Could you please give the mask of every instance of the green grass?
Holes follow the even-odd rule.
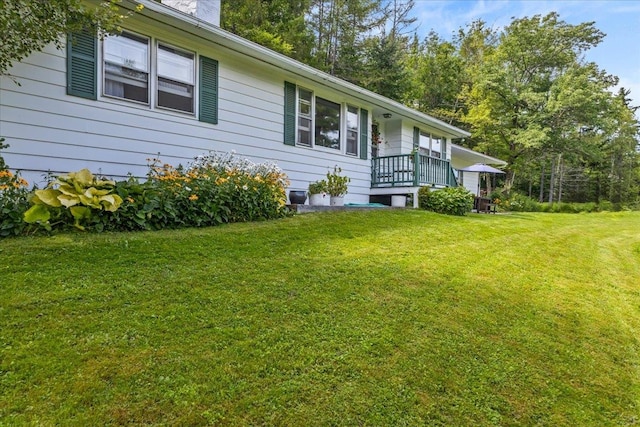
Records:
[[[0,240],[0,425],[40,424],[45,425],[386,425],[475,426],[483,425],[619,426],[640,424],[640,213],[475,215],[454,218],[424,212],[391,210],[307,215],[269,222],[151,233],[89,235],[79,234]]]

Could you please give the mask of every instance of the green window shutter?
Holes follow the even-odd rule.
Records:
[[[203,122],[214,124],[218,124],[218,61],[200,55],[199,98],[199,120]]]
[[[364,109],[360,109],[360,158],[366,161],[368,150],[369,145],[368,124],[368,111]]]
[[[67,39],[67,94],[94,100],[97,100],[97,40],[95,36],[87,31],[78,33],[68,34]]]
[[[296,125],[296,85],[285,81],[284,94],[284,144],[293,146],[295,145]]]
[[[447,143],[446,138],[443,137],[442,140],[442,148],[441,146],[442,154],[442,158],[443,160],[447,160],[447,150],[446,152]]]
[[[418,127],[414,127],[413,136],[413,147],[414,149],[418,149],[419,148],[420,134],[420,130]]]

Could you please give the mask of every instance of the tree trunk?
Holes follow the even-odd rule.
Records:
[[[541,203],[544,201],[544,197],[545,177],[545,168],[546,162],[543,162],[542,164],[540,178],[539,202]]]
[[[562,202],[563,181],[564,175],[564,162],[562,156],[560,153],[558,161],[559,174],[558,197],[557,199],[559,203]]]
[[[551,170],[549,188],[548,204],[552,204],[554,200],[554,194],[555,190],[554,186],[555,182],[555,176],[556,164],[555,157],[551,157]]]

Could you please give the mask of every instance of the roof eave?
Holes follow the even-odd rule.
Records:
[[[456,144],[452,144],[451,148],[453,152],[454,151],[459,150],[457,151],[468,153],[478,157],[479,161],[475,163],[482,163],[501,166],[505,166],[508,164],[506,161],[484,154]]]
[[[219,27],[201,20],[195,17],[152,0],[136,0],[145,7],[140,13],[186,31],[237,52],[278,68],[284,71],[349,94],[356,97],[369,104],[385,109],[414,121],[428,125],[443,132],[448,136],[454,138],[470,137],[470,133],[430,116],[410,108],[400,103],[319,70],[229,32]]]

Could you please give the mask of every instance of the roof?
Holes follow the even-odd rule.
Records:
[[[460,168],[472,165],[478,163],[489,164],[501,166],[506,166],[507,162],[491,156],[486,155],[464,147],[455,144],[451,144],[452,155],[456,160],[456,167]]]
[[[448,137],[455,138],[469,137],[470,133],[378,94],[314,68],[243,38],[193,16],[153,0],[136,0],[145,7],[139,14],[172,26],[176,29],[213,42],[230,50],[280,69],[287,73],[293,74],[305,79],[347,94],[366,103],[396,115],[401,116],[436,129]],[[131,1],[129,5],[133,7]]]

